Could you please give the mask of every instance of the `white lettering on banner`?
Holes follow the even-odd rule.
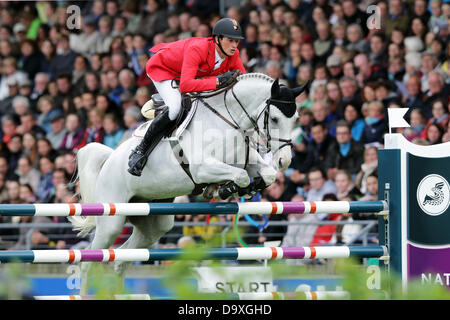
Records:
[[[421,276],[421,283],[422,285],[427,284],[438,284],[442,286],[450,286],[450,273],[438,273],[434,274],[430,273],[422,273]]]
[[[199,292],[220,293],[233,293],[256,292],[271,292],[276,290],[273,285],[273,280],[271,268],[261,267],[220,267],[216,268],[204,267],[199,267],[195,269]]]

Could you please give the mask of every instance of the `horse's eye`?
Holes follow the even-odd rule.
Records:
[[[274,124],[278,124],[279,119],[277,118],[272,117],[271,120]]]

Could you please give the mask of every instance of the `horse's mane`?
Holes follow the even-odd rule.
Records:
[[[239,81],[249,79],[259,79],[264,80],[271,83],[275,80],[274,79],[265,74],[256,72],[254,73],[249,73],[243,74],[237,77],[238,82]]]

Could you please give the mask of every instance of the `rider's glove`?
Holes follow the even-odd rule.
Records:
[[[223,88],[229,86],[227,85],[231,85],[240,74],[240,70],[236,70],[232,71],[229,71],[223,74],[217,76],[218,82],[217,89]]]

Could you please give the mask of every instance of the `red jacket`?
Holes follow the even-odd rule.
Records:
[[[232,70],[239,70],[245,74],[245,69],[240,59],[238,50],[230,57],[226,57],[218,69],[214,71],[215,59],[215,45],[211,37],[209,38],[194,37],[170,43],[161,43],[151,48],[150,51],[156,53],[148,61],[146,67],[147,74],[155,81],[162,81],[176,78],[180,80],[180,91],[184,93],[187,92],[196,92],[216,89],[216,76]]]

